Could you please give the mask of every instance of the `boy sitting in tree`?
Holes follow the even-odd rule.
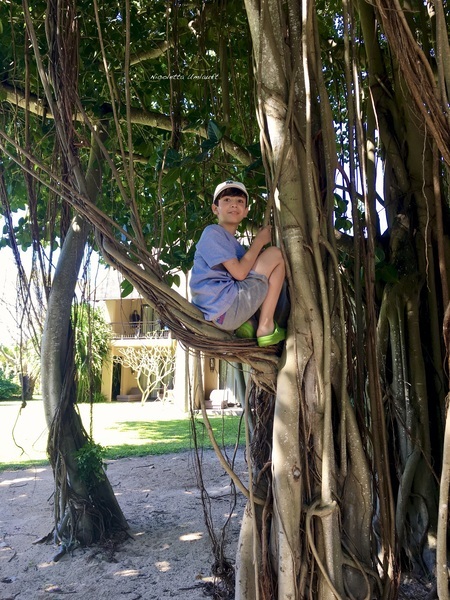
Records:
[[[237,337],[257,338],[258,345],[262,347],[273,345],[285,339],[287,332],[274,321],[275,311],[285,279],[285,266],[283,257],[279,248],[271,246],[264,250],[264,246],[271,242],[271,226],[265,226],[257,234],[247,251],[235,238],[238,226],[248,214],[248,192],[242,183],[229,180],[218,185],[215,190],[213,198],[212,211],[217,216],[218,224],[206,226],[197,245],[190,283],[192,301],[203,313],[206,320],[212,321],[218,327],[228,331],[236,330]],[[260,309],[256,321],[255,314]]]

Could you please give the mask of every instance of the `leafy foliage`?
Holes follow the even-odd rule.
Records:
[[[103,317],[100,309],[94,307],[88,303],[83,302],[74,309],[75,349],[75,363],[78,381],[77,392],[77,402],[96,402],[105,400],[100,393],[101,387],[101,379],[103,362],[107,359],[111,337],[111,329]]]
[[[105,472],[107,466],[104,462],[104,458],[106,450],[101,445],[97,444],[92,440],[89,440],[77,451],[75,456],[79,471],[80,477],[91,491],[94,487],[106,479]]]
[[[0,399],[8,399],[16,396],[20,396],[21,392],[21,388],[18,384],[13,381],[13,373],[7,374],[0,368]]]
[[[28,339],[24,335],[18,345],[4,346],[0,345],[0,371],[2,368],[4,373],[9,372],[12,380],[21,383],[21,392],[25,400],[30,400],[33,396],[34,391],[39,384],[40,365],[39,364],[39,353],[33,340]]]
[[[160,248],[160,262],[166,270],[181,266],[186,271],[192,263],[193,245],[207,220],[212,219],[209,208],[212,189],[222,178],[244,176],[244,167],[237,160],[230,161],[222,146],[225,135],[248,154],[250,164],[254,145],[259,135],[256,121],[247,113],[252,106],[252,69],[247,57],[249,46],[245,10],[240,2],[231,2],[223,12],[213,3],[206,5],[201,17],[195,5],[179,5],[174,19],[167,19],[165,2],[153,2],[151,9],[138,2],[131,2],[130,29],[132,92],[132,106],[138,118],[132,124],[133,148],[128,148],[128,128],[123,110],[126,80],[123,73],[125,16],[115,3],[99,6],[99,20],[103,29],[98,32],[92,2],[80,2],[77,7],[82,17],[79,25],[83,32],[78,50],[81,75],[76,85],[88,116],[95,122],[101,119],[110,132],[105,146],[113,152],[119,147],[119,139],[125,140],[124,151],[135,153],[133,191],[129,186],[123,164],[119,159],[112,165],[104,165],[104,185],[98,206],[107,213],[114,214],[115,222],[128,232],[134,231],[130,215],[116,184],[120,180],[127,195],[136,199],[149,248]],[[6,155],[2,164],[12,211],[16,212],[28,206],[27,195],[32,185],[34,197],[39,197],[34,216],[25,215],[16,219],[14,233],[23,248],[28,248],[37,236],[42,244],[58,245],[67,225],[67,209],[60,197],[45,188],[50,179],[43,170],[39,174],[44,185],[20,176],[20,168]],[[20,5],[0,5],[0,21],[12,24],[5,28],[0,53],[1,78],[7,88],[23,94],[27,90],[37,102],[45,104],[40,97],[41,88],[34,62],[29,66],[27,80],[22,76],[26,72],[25,57],[16,51],[21,35],[19,28],[13,29],[12,23],[21,21]],[[54,121],[45,117],[31,114],[28,141],[36,156],[47,169],[57,158]],[[76,128],[78,158],[85,164],[88,156],[89,130],[78,120]],[[245,175],[251,190],[257,193],[265,183],[263,169],[255,164]],[[44,18],[46,3],[38,2],[33,7],[37,35],[44,45]],[[112,100],[105,76],[99,34],[103,36],[105,57],[111,70],[109,76],[117,97]],[[10,132],[14,107],[2,102],[0,117]],[[216,44],[226,39],[226,60],[219,56]],[[166,40],[171,46],[167,52],[156,52]],[[116,109],[119,120],[119,130],[114,131],[113,118]],[[9,235],[5,230],[0,246],[10,244]],[[48,219],[49,211],[58,216],[53,222]],[[19,119],[15,126],[20,129],[25,123]],[[145,58],[153,50],[155,58]]]

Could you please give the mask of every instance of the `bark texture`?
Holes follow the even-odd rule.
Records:
[[[374,492],[365,446],[361,437],[353,404],[347,396],[345,381],[347,360],[345,331],[342,325],[345,311],[331,221],[332,202],[326,191],[326,181],[332,187],[334,178],[330,161],[332,148],[318,140],[318,131],[331,129],[332,123],[322,80],[315,16],[311,3],[288,2],[282,7],[276,2],[259,3],[248,0],[246,6],[255,51],[256,77],[258,83],[258,111],[271,185],[271,206],[289,269],[289,285],[293,304],[288,337],[279,370],[273,421],[273,442],[271,460],[273,505],[261,529],[249,535],[249,527],[258,527],[258,520],[245,521],[240,556],[255,553],[255,540],[262,540],[262,533],[270,527],[270,544],[258,547],[258,553],[267,551],[273,571],[271,586],[256,570],[254,583],[239,577],[237,597],[249,600],[256,589],[260,598],[269,598],[275,588],[277,598],[344,598],[348,592],[355,598],[366,598],[383,585],[376,571],[371,509]],[[393,565],[381,576],[385,583],[384,597],[393,597]],[[381,532],[384,546],[390,544]]]

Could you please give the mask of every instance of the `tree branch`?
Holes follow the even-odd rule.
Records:
[[[141,63],[147,60],[151,60],[157,58],[166,52],[170,48],[173,46],[173,42],[169,40],[164,40],[159,42],[157,46],[151,49],[147,49],[140,52],[132,56],[130,60],[130,65],[133,66]]]
[[[33,94],[29,94],[28,101],[23,90],[14,87],[4,82],[0,82],[0,99],[8,102],[13,105],[28,111],[43,118],[53,119],[52,113],[49,109],[45,100]],[[130,123],[135,124],[162,129],[168,131],[172,131],[172,122],[170,116],[154,111],[138,108],[130,108]],[[224,148],[225,152],[237,160],[241,165],[248,166],[253,162],[254,158],[250,152],[229,137],[224,136],[221,141],[221,146]],[[185,119],[181,121],[182,131],[185,133],[199,135],[204,139],[208,138],[206,127],[189,127],[189,121]],[[103,107],[107,115],[109,105],[105,103]],[[74,117],[81,122],[83,120],[81,115]],[[126,117],[121,117],[120,122],[126,123]]]

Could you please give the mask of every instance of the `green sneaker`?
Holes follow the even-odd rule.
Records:
[[[286,330],[280,327],[275,322],[275,327],[273,333],[265,336],[257,337],[258,347],[265,347],[269,346],[274,345],[286,339]]]
[[[240,327],[236,329],[235,334],[238,338],[240,338],[251,339],[256,337],[256,332],[254,327],[250,321],[245,321]]]

